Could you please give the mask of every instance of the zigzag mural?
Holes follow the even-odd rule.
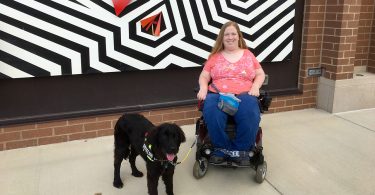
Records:
[[[235,0],[134,0],[117,16],[115,12],[112,0],[0,0],[0,78],[16,78],[50,76],[113,72],[137,70],[146,70],[163,69],[171,67],[200,67],[209,54],[222,24],[229,20],[238,22],[249,47],[261,62],[276,62],[290,60],[293,48],[293,41],[295,6],[295,0],[253,0],[249,1]],[[141,21],[157,15],[162,19],[159,24],[159,30],[157,36],[142,28]]]

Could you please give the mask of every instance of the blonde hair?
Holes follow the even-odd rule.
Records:
[[[239,38],[238,44],[239,48],[243,49],[247,49],[248,48],[245,41],[243,37],[243,35],[239,28],[239,26],[236,22],[230,21],[223,24],[217,37],[214,45],[208,58],[209,58],[215,54],[222,51],[224,48],[223,44],[224,32],[226,28],[230,26],[234,26],[236,28]]]

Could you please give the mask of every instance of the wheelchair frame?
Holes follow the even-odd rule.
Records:
[[[196,161],[193,168],[193,174],[196,179],[200,179],[207,173],[209,165],[210,164],[217,166],[230,167],[234,168],[241,167],[250,167],[256,171],[255,180],[258,183],[262,183],[265,178],[267,170],[267,164],[262,153],[263,148],[262,143],[262,138],[263,132],[261,126],[259,128],[254,149],[249,153],[250,159],[250,166],[240,166],[233,162],[229,160],[219,164],[208,163],[211,155],[215,148],[211,144],[210,139],[209,141],[208,131],[204,121],[203,116],[201,116],[198,120],[196,124],[196,133],[195,131],[197,148],[196,155]],[[258,98],[259,102],[259,106],[261,113],[268,110],[272,99],[266,91],[261,91],[261,94]],[[225,131],[230,139],[233,139],[235,135],[235,124],[233,118],[229,116],[228,118],[227,127]],[[198,104],[198,108],[201,112],[203,107],[201,103]]]

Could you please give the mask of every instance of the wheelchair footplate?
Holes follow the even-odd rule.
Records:
[[[227,159],[224,161],[219,163],[209,162],[210,165],[225,167],[230,168],[247,168],[249,167],[254,169],[256,168],[255,165],[254,165],[250,162],[246,165],[242,165],[232,160],[228,159]]]
[[[234,168],[241,167],[248,167],[252,168],[256,170],[258,165],[262,164],[264,160],[264,158],[262,154],[262,149],[264,148],[260,146],[249,152],[249,159],[236,159],[236,157],[239,157],[239,154],[234,154],[233,151],[229,151],[221,149],[226,155],[224,158],[225,158],[223,162],[212,162],[210,159],[208,163],[217,166],[230,167]]]

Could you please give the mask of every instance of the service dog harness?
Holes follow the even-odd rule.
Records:
[[[157,161],[161,162],[161,164],[163,168],[163,172],[167,169],[169,165],[175,166],[180,163],[174,163],[173,161],[163,160],[157,159],[152,152],[152,144],[148,143],[147,141],[147,137],[148,133],[146,131],[145,135],[145,139],[144,141],[143,148],[142,146],[144,153],[145,151],[146,156],[149,160],[153,162]]]

